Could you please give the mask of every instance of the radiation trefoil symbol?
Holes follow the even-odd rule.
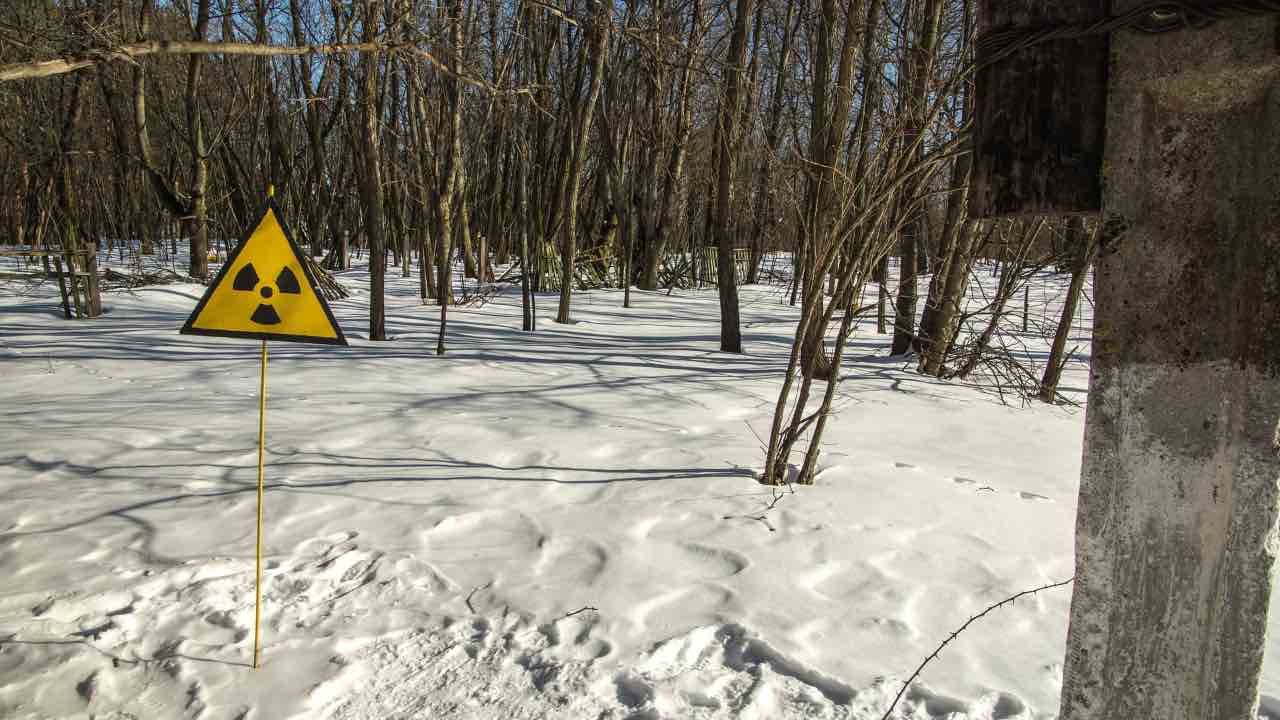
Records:
[[[309,270],[307,257],[292,240],[275,204],[269,200],[257,224],[231,253],[180,332],[187,334],[342,345],[347,344],[343,334]]]
[[[242,267],[235,277],[233,284],[233,290],[252,292],[256,290],[264,300],[270,300],[275,292],[270,284],[262,283],[252,263]],[[275,287],[280,293],[301,294],[301,288],[296,276],[288,266],[280,271],[275,280]],[[273,306],[265,302],[260,302],[250,318],[252,322],[263,325],[280,325],[281,319]]]

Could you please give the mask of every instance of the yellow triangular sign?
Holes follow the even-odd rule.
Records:
[[[314,279],[274,202],[268,199],[263,215],[250,235],[235,248],[183,327],[180,333],[343,345],[347,344],[340,328],[322,295],[316,291]]]

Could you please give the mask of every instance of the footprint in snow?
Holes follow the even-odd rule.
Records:
[[[636,540],[644,540],[648,538],[651,531],[658,525],[663,522],[664,517],[660,515],[657,515],[644,518],[632,525],[628,532]]]
[[[701,582],[677,587],[638,603],[627,615],[636,631],[669,629],[684,626],[692,619],[700,621],[711,621],[731,610],[736,598],[734,591],[712,582]]]
[[[1036,493],[1024,491],[1015,491],[1015,493],[1020,499],[1032,501],[1052,501],[1050,497]],[[978,485],[978,481],[971,478],[960,476],[953,476],[947,479],[958,485],[973,486]],[[975,491],[998,493],[997,489],[988,485],[983,485],[975,488]]]
[[[566,615],[551,622],[539,625],[535,631],[540,637],[529,650],[533,651],[517,659],[517,664],[521,664],[522,659],[535,655],[545,659],[556,660],[558,665],[567,662],[591,662],[606,656],[613,652],[612,644],[606,640],[593,636],[593,632],[599,621],[597,612],[593,609]]]
[[[564,584],[581,587],[594,584],[602,574],[609,559],[608,551],[601,545],[592,541],[573,538],[550,538],[541,543],[539,558],[534,567],[533,573],[539,580],[554,585]]]
[[[899,618],[887,617],[870,617],[858,623],[859,628],[876,631],[893,638],[914,639],[920,634],[912,624]]]
[[[614,444],[606,442],[598,445],[587,452],[591,457],[599,459],[606,459],[614,457],[622,452],[622,448]]]
[[[680,543],[677,550],[669,551],[667,557],[669,561],[673,561],[672,569],[685,569],[702,578],[712,579],[725,578],[739,574],[750,566],[750,561],[744,556],[731,550],[693,543]]]

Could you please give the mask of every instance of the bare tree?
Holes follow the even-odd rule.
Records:
[[[573,286],[577,247],[577,229],[578,207],[587,142],[601,87],[601,81],[608,44],[610,17],[609,5],[599,0],[587,0],[590,16],[582,22],[584,36],[579,45],[579,66],[588,65],[588,86],[585,99],[577,100],[572,107],[573,122],[569,130],[569,159],[565,171],[561,250],[561,286],[556,322],[570,323],[570,304]]]
[[[1076,312],[1090,266],[1097,251],[1097,231],[1101,226],[1095,226],[1094,234],[1086,234],[1083,216],[1074,216],[1067,221],[1067,233],[1068,251],[1073,259],[1070,268],[1071,278],[1040,385],[1039,399],[1044,402],[1052,404],[1057,396],[1057,387],[1063,367],[1067,361],[1066,344],[1072,329]]]
[[[383,198],[381,174],[377,90],[380,79],[380,57],[374,54],[366,54],[362,59],[361,86],[362,130],[365,149],[360,183],[365,225],[364,230],[368,238],[370,277],[370,307],[369,340],[385,340],[384,280],[385,276],[385,230],[383,226]],[[364,42],[372,42],[380,27],[380,0],[363,0],[362,34]]]
[[[733,213],[734,167],[738,153],[737,128],[739,120],[745,61],[747,28],[752,12],[753,0],[738,0],[731,39],[726,60],[724,97],[717,127],[718,166],[717,171],[715,209],[716,244],[718,248],[717,284],[719,289],[721,338],[720,351],[742,353],[742,348],[736,275],[734,257],[736,230]]]

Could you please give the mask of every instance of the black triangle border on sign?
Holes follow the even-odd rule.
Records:
[[[228,257],[180,331],[181,334],[284,341],[331,345],[349,346],[341,328],[322,294],[317,288],[317,284],[303,253],[295,242],[286,219],[273,199],[268,198],[262,207],[256,222],[252,224]],[[326,338],[267,332],[237,331],[195,328],[193,324],[205,307],[206,303],[232,267],[249,239],[266,218],[268,212],[274,212],[277,221],[291,250],[302,269],[313,295],[319,303],[336,334],[336,338]]]

